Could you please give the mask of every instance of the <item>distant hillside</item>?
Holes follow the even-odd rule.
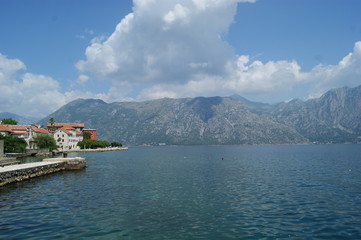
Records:
[[[23,125],[35,123],[35,122],[39,121],[39,118],[35,118],[19,116],[19,115],[7,112],[1,112],[0,115],[0,119],[12,118],[13,119],[17,121],[19,125]]]
[[[271,111],[272,119],[278,122],[288,125],[296,130],[305,137],[312,141],[327,142],[353,142],[361,140],[357,137],[361,136],[361,86],[354,88],[347,88],[347,87],[335,89],[329,91],[319,98],[309,100],[304,102],[298,99],[296,99],[288,103],[282,103],[274,105]]]
[[[78,99],[64,106],[43,120],[42,123],[46,123],[51,115],[57,122],[84,122],[88,128],[97,128],[99,138],[111,141],[118,141],[128,145],[157,144],[161,143],[170,144],[288,144],[305,143],[310,141],[329,142],[357,142],[361,133],[361,87],[355,88],[344,88],[331,90],[319,98],[306,101],[296,100],[286,103],[281,103],[273,105],[252,102],[239,96],[224,97],[169,99],[170,98],[141,102],[123,102],[107,104],[101,100],[89,99]]]
[[[108,104],[100,100],[86,99],[79,99],[66,105],[51,115],[59,122],[84,122],[88,128],[97,128],[99,138],[118,141],[127,144],[135,145],[164,143],[169,144],[253,144],[300,143],[308,141],[291,128],[283,124],[277,123],[250,112],[247,107],[229,98],[214,97],[206,98],[169,99],[164,99],[142,102],[136,102],[114,103]]]

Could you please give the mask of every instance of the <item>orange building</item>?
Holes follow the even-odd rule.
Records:
[[[89,132],[91,136],[90,139],[91,140],[96,140],[97,138],[97,134],[96,129],[84,129],[83,132]]]

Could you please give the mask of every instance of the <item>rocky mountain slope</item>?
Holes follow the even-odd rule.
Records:
[[[276,104],[269,113],[271,114],[273,120],[287,125],[293,128],[302,135],[312,141],[325,142],[354,142],[360,140],[357,136],[361,136],[361,86],[354,88],[347,88],[347,87],[335,89],[329,91],[319,98],[309,100],[304,102],[298,99],[293,100],[288,103],[284,103]]]
[[[110,141],[118,141],[128,145],[138,145],[147,144],[156,145],[161,143],[170,144],[286,144],[305,143],[310,141],[329,142],[340,142],[357,141],[361,133],[361,86],[356,88],[344,88],[331,90],[318,99],[303,101],[297,99],[289,102],[272,105],[251,102],[239,96],[225,97],[170,99],[163,99],[141,102],[132,102],[106,103],[100,100],[90,99],[78,99],[64,106],[40,122],[45,124],[51,116],[58,122],[84,122],[87,128],[97,128],[99,139],[106,139]]]

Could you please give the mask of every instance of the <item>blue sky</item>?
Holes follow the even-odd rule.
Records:
[[[95,0],[0,0],[0,112],[8,111],[22,115],[43,117],[76,98],[100,98],[108,102],[119,101],[138,101],[166,97],[224,96],[239,94],[252,100],[272,103],[298,97],[304,99],[318,96],[330,88],[346,86],[353,87],[361,84],[361,1],[357,0],[163,0],[104,1]]]

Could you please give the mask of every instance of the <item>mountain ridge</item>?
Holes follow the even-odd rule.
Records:
[[[296,144],[314,142],[355,142],[359,141],[361,134],[361,87],[333,89],[318,98],[305,101],[295,99],[287,103],[268,104],[253,102],[239,96],[182,98],[178,99],[166,98],[140,102],[119,102],[107,103],[98,99],[78,99],[65,105],[52,114],[40,122],[45,124],[51,116],[58,122],[83,122],[88,127],[97,129],[99,138],[114,141],[118,141],[128,145],[150,145],[165,144],[178,145],[211,144]]]
[[[19,125],[24,125],[31,124],[37,121],[39,121],[39,118],[31,117],[21,116],[13,113],[7,112],[0,112],[0,119],[4,119],[9,118],[13,119],[17,121]]]

